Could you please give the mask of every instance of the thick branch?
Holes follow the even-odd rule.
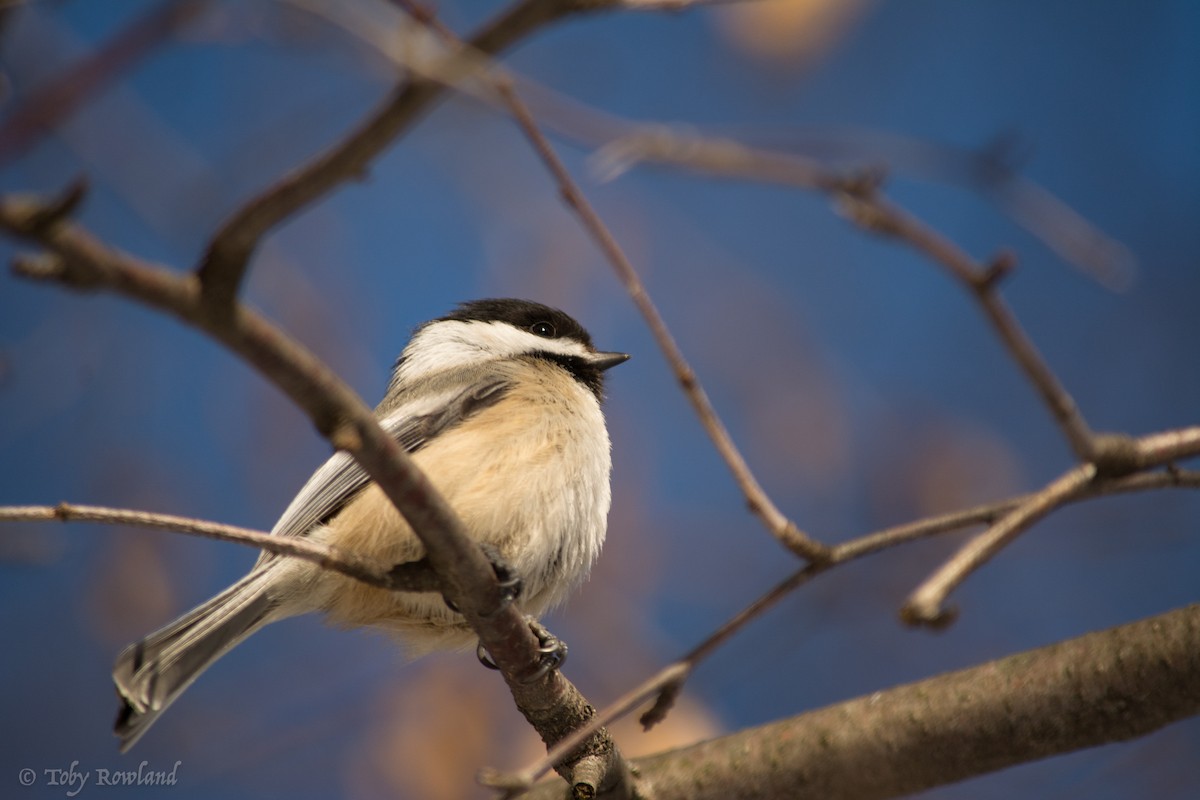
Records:
[[[904,795],[1042,758],[1142,736],[1200,712],[1200,606],[1193,605],[1166,614],[871,695],[635,762],[644,786],[655,800],[819,797],[823,800],[876,800]],[[561,786],[543,784],[526,798],[562,798]]]

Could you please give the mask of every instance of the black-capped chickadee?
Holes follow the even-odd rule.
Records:
[[[610,443],[600,405],[604,371],[628,359],[627,354],[595,351],[588,333],[569,315],[537,303],[508,298],[465,302],[449,315],[420,325],[402,353],[376,414],[384,430],[395,436],[458,514],[468,532],[520,578],[519,609],[535,617],[557,604],[585,578],[604,541],[610,501]],[[392,592],[370,587],[307,561],[264,553],[248,575],[222,593],[120,653],[112,674],[123,705],[115,728],[123,751],[133,745],[157,718],[206,668],[264,624],[318,610],[339,626],[371,626],[395,634],[413,656],[437,649],[471,646],[474,633],[436,592]],[[424,547],[380,489],[346,453],[336,453],[312,475],[272,529],[272,535],[309,538],[370,559],[384,566],[422,562]]]

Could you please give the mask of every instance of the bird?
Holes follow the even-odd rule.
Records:
[[[512,600],[532,621],[559,603],[585,579],[604,542],[611,499],[611,445],[602,409],[605,371],[629,359],[626,353],[597,351],[588,332],[566,312],[535,302],[507,297],[463,302],[446,315],[418,325],[398,359],[375,415],[384,431],[394,437],[452,507],[470,535],[493,561],[498,575],[520,593]],[[312,563],[263,551],[251,572],[221,593],[122,651],[115,662],[113,678],[121,705],[114,728],[122,753],[132,747],[158,718],[209,666],[266,624],[317,611],[335,626],[377,628],[395,636],[411,658],[436,650],[469,648],[476,639],[461,614],[436,591],[391,591],[367,585]],[[338,451],[313,473],[274,525],[271,535],[320,542],[411,574],[430,573],[422,544],[390,501],[348,453]]]

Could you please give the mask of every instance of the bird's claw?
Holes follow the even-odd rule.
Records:
[[[566,643],[553,634],[532,616],[526,617],[526,621],[538,642],[539,663],[531,673],[521,678],[522,683],[534,683],[550,673],[561,668],[567,658],[568,648]],[[477,647],[476,654],[481,664],[488,669],[499,669],[481,642]]]
[[[546,627],[532,617],[526,617],[531,630],[538,640],[539,664],[532,674],[523,678],[523,682],[528,683],[536,682],[550,673],[559,669],[566,661],[568,650],[567,644],[549,631]]]
[[[476,655],[481,665],[490,670],[498,670],[499,668],[493,660],[488,652],[481,642],[478,642],[476,650]]]
[[[512,566],[503,558],[495,548],[487,544],[481,544],[480,548],[488,559],[501,591],[501,600],[502,606],[506,606],[516,601],[521,595],[523,588],[523,581]],[[455,613],[461,613],[460,608],[443,593],[443,599],[448,609]]]
[[[502,594],[503,603],[508,604],[514,602],[519,598],[523,590],[523,581],[512,566],[506,561],[493,546],[481,543],[481,548],[491,565]]]

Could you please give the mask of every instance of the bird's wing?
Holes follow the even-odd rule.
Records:
[[[510,383],[499,379],[477,384],[467,389],[412,401],[390,412],[380,422],[385,432],[394,437],[409,454],[415,453],[440,434],[500,400],[507,393]],[[370,478],[349,454],[340,451],[327,460],[305,483],[272,530],[273,535],[289,537],[304,535],[316,526],[329,520],[370,482]],[[265,552],[260,562],[271,556]]]

